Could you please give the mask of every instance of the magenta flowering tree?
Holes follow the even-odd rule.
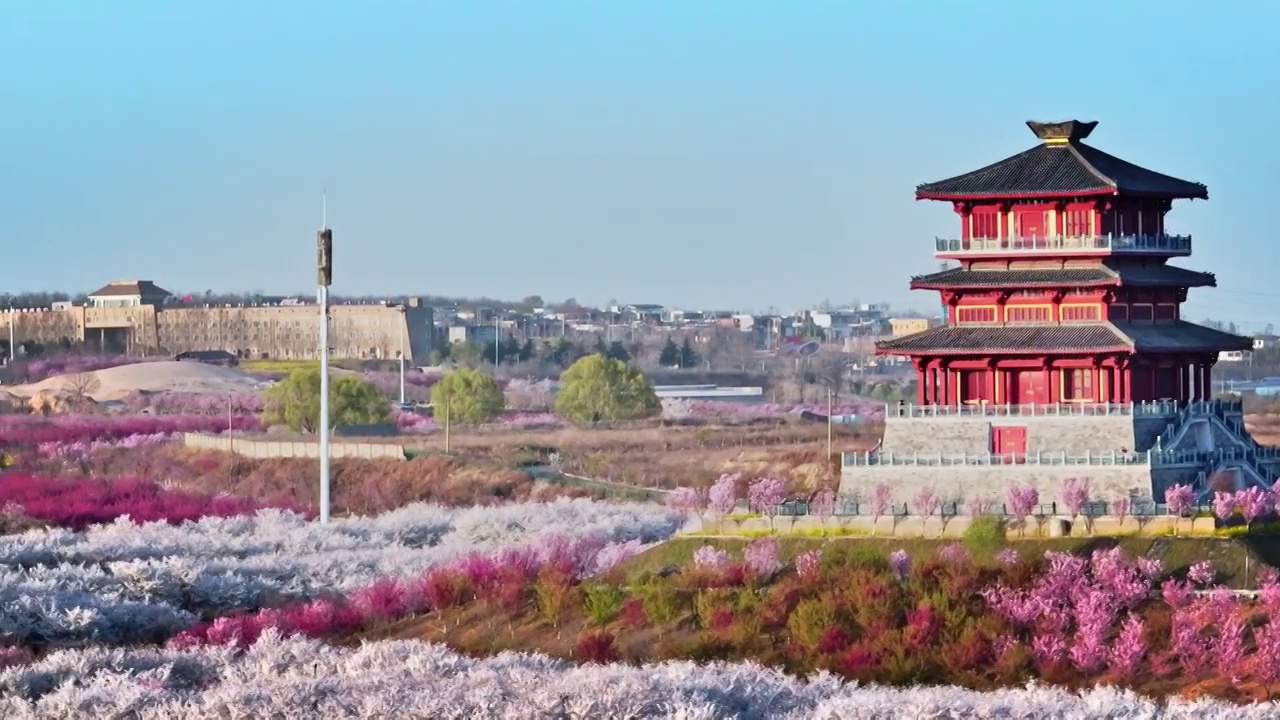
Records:
[[[1235,504],[1240,510],[1242,516],[1246,523],[1247,530],[1251,530],[1253,522],[1272,510],[1271,494],[1256,486],[1251,486],[1236,493]]]
[[[1187,577],[1195,584],[1201,587],[1205,587],[1212,583],[1215,578],[1216,574],[1210,562],[1206,560],[1198,562],[1189,567]]]
[[[708,508],[723,523],[724,518],[731,514],[735,508],[738,501],[738,487],[741,476],[737,474],[722,474],[708,490]]]
[[[1213,512],[1218,519],[1223,522],[1229,520],[1232,515],[1234,515],[1237,508],[1236,503],[1236,494],[1233,492],[1223,492],[1219,491],[1214,493],[1212,504]]]
[[[823,488],[814,495],[810,502],[810,512],[818,517],[822,523],[834,515],[836,503],[836,492],[830,488]]]
[[[1010,514],[1015,518],[1019,526],[1020,536],[1025,536],[1025,528],[1026,518],[1039,503],[1039,495],[1037,490],[1030,486],[1023,487],[1015,484],[1010,486],[1007,492],[1007,501]]]
[[[879,517],[883,516],[889,508],[891,503],[892,489],[888,484],[880,483],[873,487],[872,495],[870,501],[870,509],[873,520],[872,535],[875,535]]]
[[[753,481],[750,485],[748,491],[748,498],[750,507],[768,518],[770,530],[774,530],[774,519],[779,511],[781,503],[785,500],[788,488],[788,482],[779,476],[766,476]]]

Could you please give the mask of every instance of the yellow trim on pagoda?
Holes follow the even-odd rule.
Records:
[[[998,304],[993,304],[985,305],[958,305],[955,309],[956,324],[985,324],[1001,322],[1002,314]],[[989,309],[992,313],[992,320],[965,320],[961,319],[961,312],[968,310],[978,310],[981,309]]]
[[[1051,144],[1055,145],[1060,144],[1066,144],[1070,142],[1070,138],[1046,138],[1044,141],[1045,144]]]
[[[1018,304],[1007,304],[1005,307],[1004,322],[1009,323],[1029,323],[1052,322],[1056,320],[1053,303],[1024,304],[1020,303]],[[1047,309],[1047,317],[1043,319],[1025,320],[1012,320],[1010,317],[1010,311],[1020,308],[1033,309],[1040,308]]]

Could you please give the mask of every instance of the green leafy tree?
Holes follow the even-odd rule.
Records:
[[[462,342],[455,342],[450,345],[448,356],[457,364],[469,366],[473,366],[481,362],[483,350],[482,346],[474,343]],[[492,354],[488,355],[491,359]]]
[[[434,415],[441,421],[479,424],[499,418],[505,409],[506,403],[502,389],[494,379],[475,369],[464,368],[452,371],[432,386],[431,395]]]
[[[662,348],[659,357],[659,364],[664,367],[674,367],[680,365],[681,361],[680,349],[676,344],[672,338],[668,336],[665,343]]]
[[[593,354],[578,360],[561,375],[555,406],[556,413],[573,422],[582,424],[609,421],[627,420],[651,417],[661,412],[661,404],[648,381],[640,371],[618,360],[611,359],[599,354]]]
[[[295,431],[310,433],[318,431],[320,419],[320,372],[318,368],[295,370],[265,393],[263,419],[267,425],[285,424]],[[331,378],[329,390],[331,426],[383,424],[391,421],[389,400],[374,385],[355,376],[344,375]]]

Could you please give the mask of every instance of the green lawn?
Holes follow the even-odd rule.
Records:
[[[1280,566],[1280,536],[1255,536],[1234,538],[1120,537],[1032,539],[1011,539],[1008,545],[1026,557],[1050,550],[1085,554],[1095,549],[1119,546],[1132,556],[1149,556],[1160,560],[1166,572],[1177,574],[1199,560],[1210,560],[1218,572],[1220,581],[1235,588],[1252,587],[1251,580],[1259,566]],[[905,550],[914,557],[930,554],[955,540],[879,537],[823,538],[779,536],[778,540],[785,560],[813,548],[822,548],[824,553],[877,554],[885,556],[898,549]],[[631,578],[690,563],[695,551],[705,544],[728,550],[736,557],[740,557],[740,549],[751,540],[744,538],[725,538],[676,537],[626,561],[621,568]],[[992,559],[979,554],[976,559],[984,562]]]

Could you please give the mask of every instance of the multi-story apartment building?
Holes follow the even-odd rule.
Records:
[[[0,314],[0,341],[7,340],[11,324],[15,342],[55,343],[61,341],[86,344],[106,352],[157,354],[207,350],[226,350],[244,358],[310,359],[318,356],[319,313],[316,304],[213,305],[171,301],[172,295],[149,281],[115,281],[90,294],[85,305],[63,302],[47,308],[15,309]],[[424,361],[432,347],[434,314],[415,297],[402,304],[335,304],[329,310],[329,335],[332,354],[339,358],[395,358],[402,350],[409,361]]]

